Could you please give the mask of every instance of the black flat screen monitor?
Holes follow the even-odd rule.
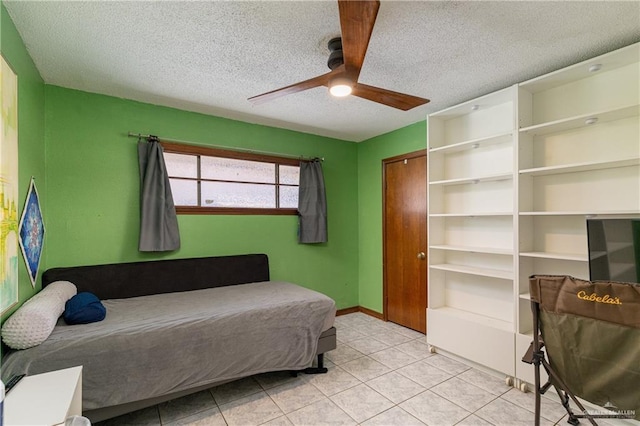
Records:
[[[598,280],[640,283],[640,218],[589,218],[587,223],[590,281]]]

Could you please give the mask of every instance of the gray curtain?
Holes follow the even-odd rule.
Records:
[[[138,141],[138,150],[141,184],[141,218],[139,242],[139,251],[146,252],[171,251],[180,248],[180,239],[177,218],[169,181],[164,160],[162,147],[158,141],[157,137],[150,136],[147,142]]]
[[[321,160],[315,158],[314,160],[301,162],[300,167],[299,198],[298,208],[299,220],[299,243],[323,243],[327,242],[327,210],[325,188]]]

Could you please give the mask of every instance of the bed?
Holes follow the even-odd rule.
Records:
[[[43,274],[43,287],[53,282],[64,280],[75,283],[78,292],[89,291],[100,297],[108,312],[105,320],[89,324],[68,326],[61,319],[48,339],[38,346],[29,349],[9,352],[3,359],[2,377],[6,380],[13,374],[35,374],[79,365],[83,365],[83,413],[95,422],[247,376],[272,371],[298,371],[310,367],[316,355],[321,368],[323,353],[335,348],[335,303],[327,296],[288,282],[270,281],[267,255],[246,255],[156,261],[50,269]]]

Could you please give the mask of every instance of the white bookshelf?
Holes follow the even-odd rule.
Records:
[[[533,381],[533,368],[520,361],[533,337],[528,279],[533,274],[558,274],[590,279],[586,219],[594,217],[640,217],[640,44],[635,44],[429,115],[427,124],[429,159],[428,181],[429,281],[428,327],[427,340],[430,345],[515,378],[517,383]]]
[[[489,217],[494,216],[492,217],[506,216],[511,217],[513,214],[513,212],[507,211],[487,211],[485,212],[469,212],[463,213],[465,212],[455,213],[434,213],[429,216],[434,217],[467,217],[471,218],[476,217]]]
[[[522,216],[573,216],[586,217],[611,216],[628,216],[637,214],[638,210],[627,209],[623,210],[586,210],[563,211],[525,211],[518,213]]]
[[[500,254],[505,255],[513,255],[513,249],[506,249],[484,246],[475,247],[471,246],[440,245],[431,245],[429,249],[438,250],[444,250],[474,253]]]
[[[472,322],[480,325],[484,327],[488,327],[508,332],[512,332],[512,322],[508,321],[505,321],[491,317],[482,315],[472,312],[449,307],[433,308],[440,314],[457,317],[467,322]]]
[[[480,146],[485,147],[496,144],[509,144],[512,140],[513,132],[509,131],[510,132],[505,132],[488,136],[467,140],[461,142],[453,143],[437,147],[433,147],[429,149],[429,154],[446,153],[450,153],[467,150],[476,149],[480,147]]]
[[[514,211],[516,182],[514,178],[517,170],[514,164],[516,132],[514,111],[517,90],[515,86],[442,111],[429,116],[428,131],[429,165],[428,169],[429,197],[429,267],[428,342],[433,346],[480,363],[510,376],[515,375],[513,359],[515,351],[513,336],[515,329]],[[501,348],[500,356],[495,356],[496,348]]]
[[[482,180],[475,178],[453,185],[429,185],[430,203],[433,214],[492,215],[513,214],[513,193],[514,185],[512,179],[492,180]]]
[[[528,296],[529,276],[536,274],[557,274],[589,279],[589,264],[586,219],[591,217],[639,215],[640,208],[640,43],[522,83],[518,85],[518,256],[518,287],[516,349],[520,357],[533,337],[530,300]],[[524,382],[533,383],[533,368],[519,361],[516,355],[516,378]]]
[[[540,136],[550,134],[558,133],[564,131],[581,128],[588,125],[599,124],[630,118],[637,117],[640,109],[637,105],[628,105],[626,106],[616,107],[605,110],[595,111],[588,113],[575,116],[571,116],[522,128],[520,129],[520,133]]]
[[[499,181],[506,180],[511,180],[513,177],[512,173],[499,173],[501,174],[470,176],[470,177],[450,179],[429,182],[430,185],[456,185],[473,184],[477,184],[481,182]]]
[[[520,255],[522,257],[528,257],[548,259],[565,260],[583,262],[588,262],[588,256],[584,254],[580,253],[564,253],[542,252],[521,252]]]
[[[430,268],[434,269],[478,276],[490,277],[507,280],[513,280],[513,272],[505,270],[472,266],[452,264],[432,264]]]
[[[625,167],[638,166],[640,163],[640,158],[633,158],[629,159],[624,159],[608,161],[601,161],[597,160],[586,162],[577,163],[553,166],[547,166],[521,170],[519,171],[520,175],[540,176],[588,171]]]

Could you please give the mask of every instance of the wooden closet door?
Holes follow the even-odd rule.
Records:
[[[427,196],[426,175],[427,169],[426,152],[419,152],[384,160],[384,290],[385,318],[390,321],[426,334],[427,280]]]

